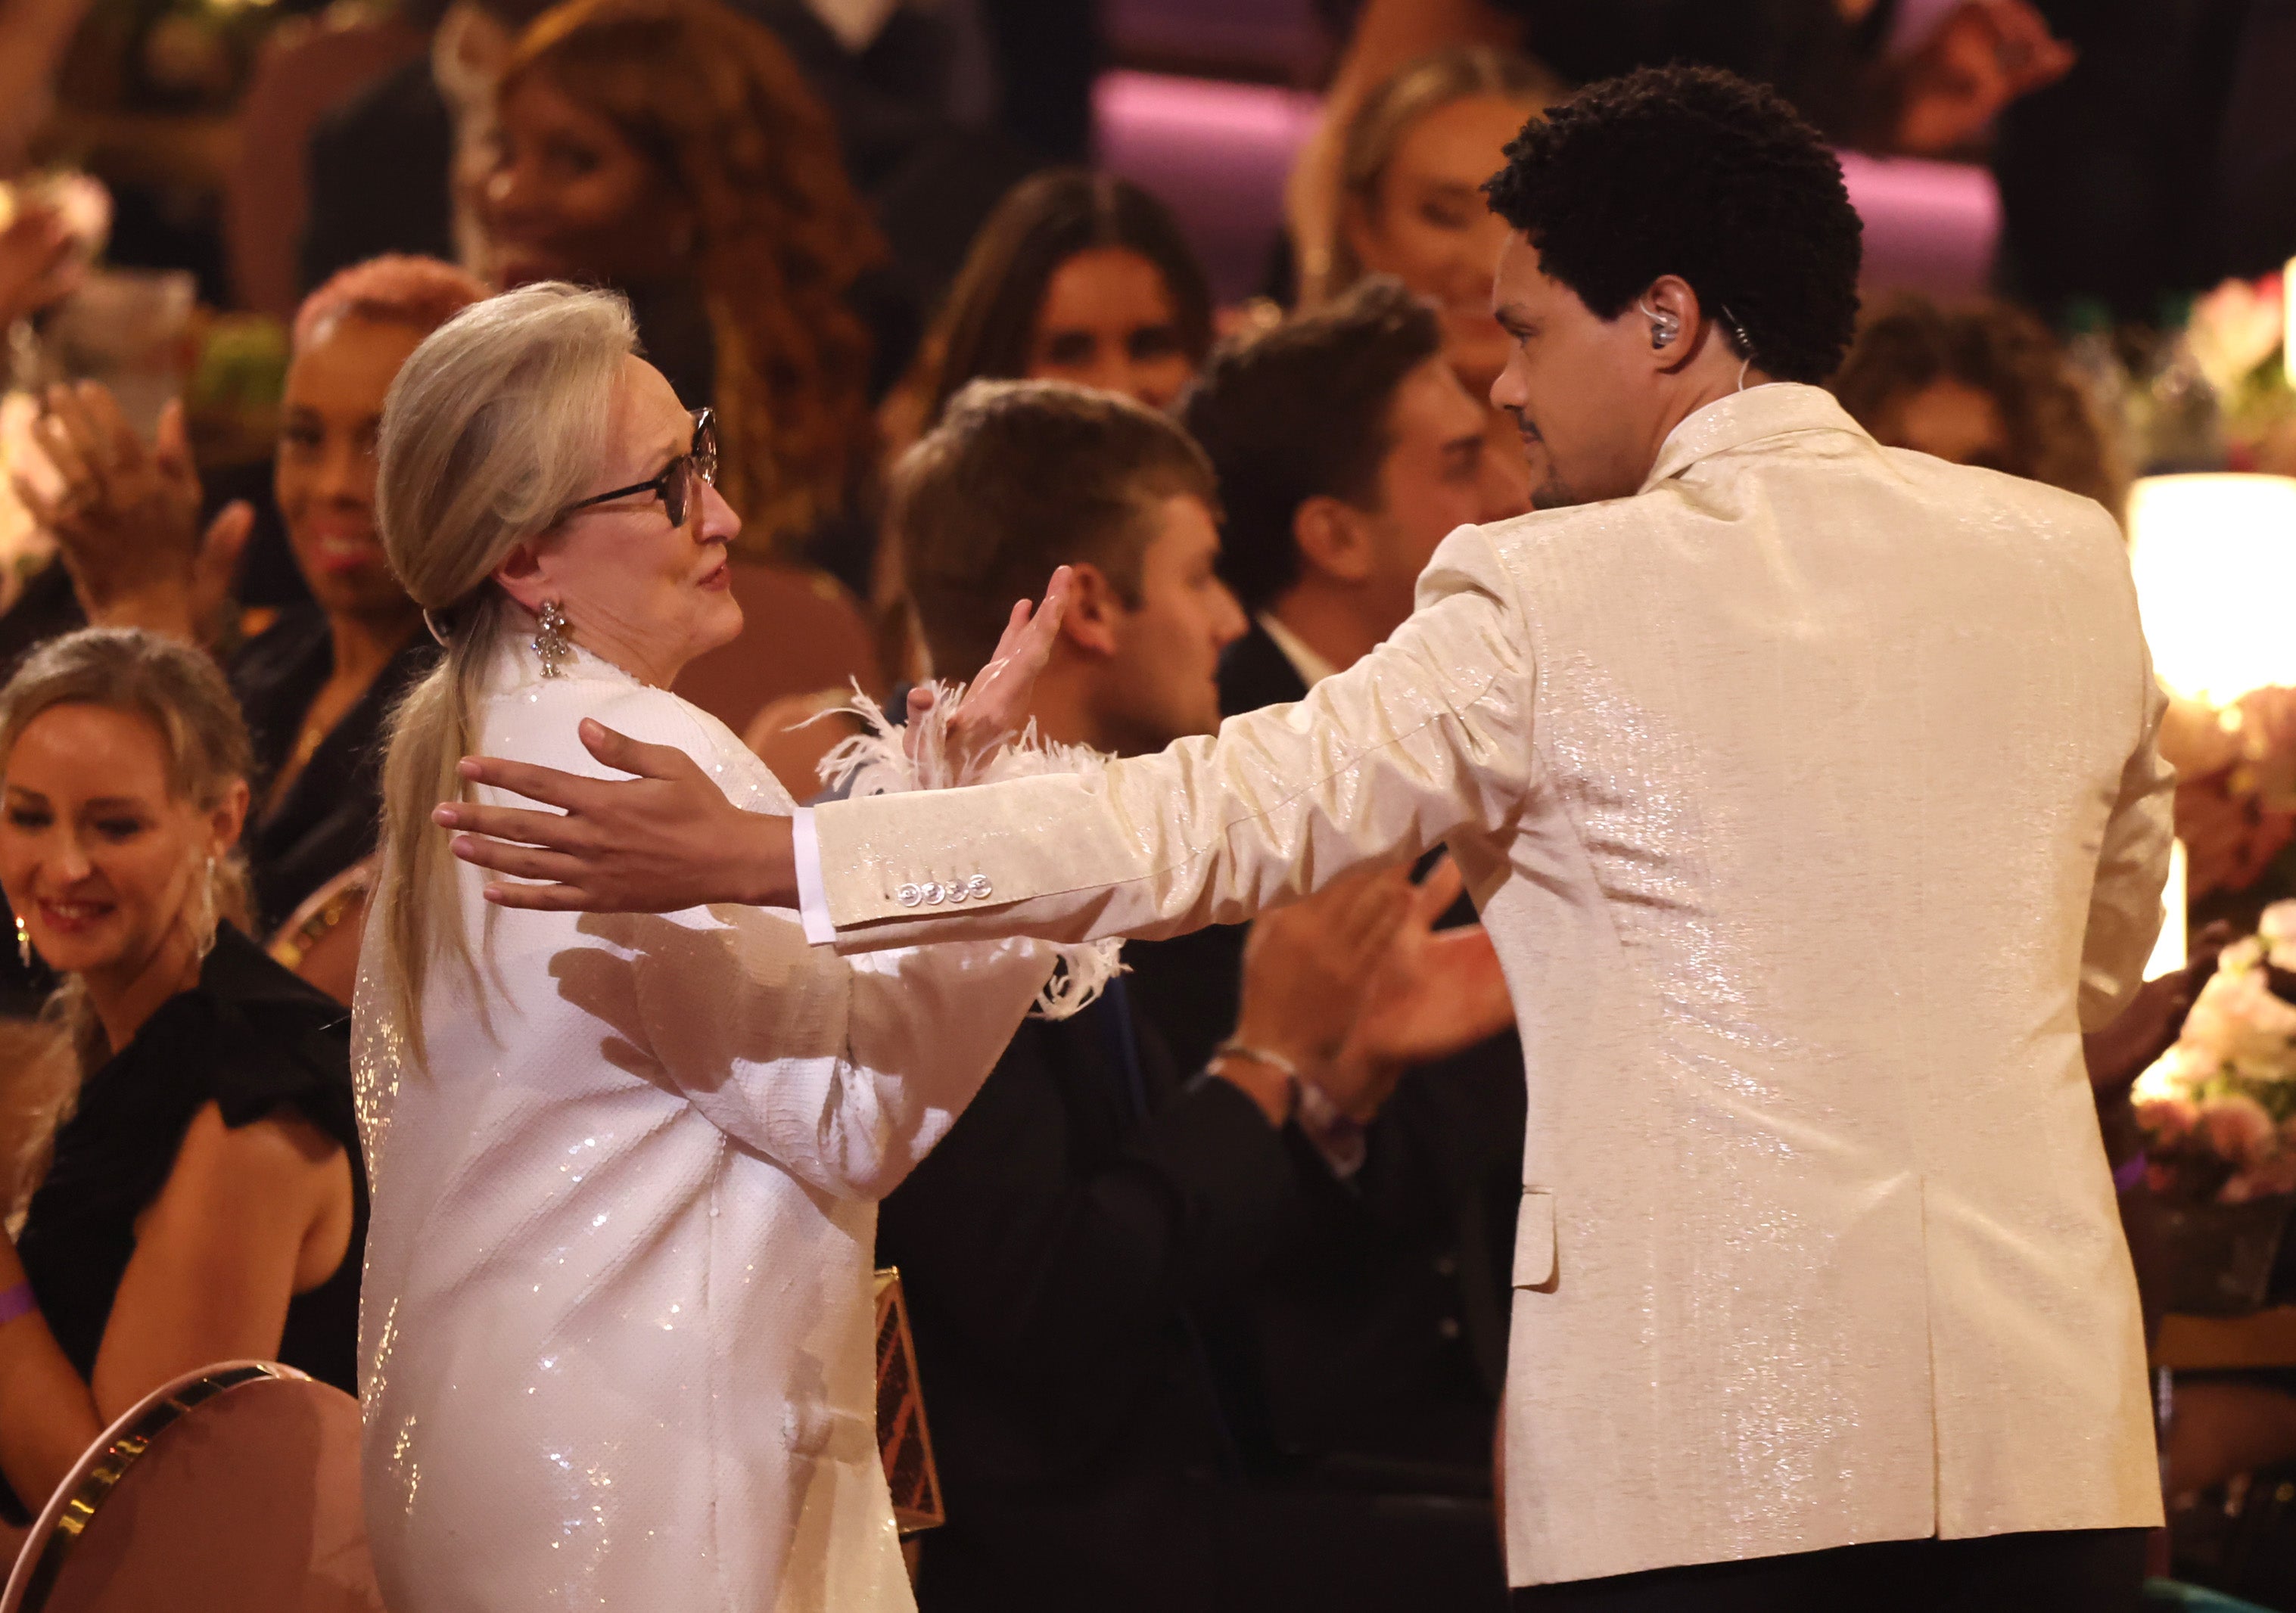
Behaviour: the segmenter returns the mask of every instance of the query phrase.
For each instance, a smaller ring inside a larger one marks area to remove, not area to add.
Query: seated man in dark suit
[[[1376,1109],[1381,1069],[1506,1016],[1487,941],[1426,933],[1456,882],[1416,888],[1398,868],[1348,884],[1265,921],[1251,949],[1235,1037],[1218,1052],[1180,1061],[1135,1006],[1125,978],[1073,1019],[1028,1021],[947,1137],[881,1208],[879,1261],[902,1269],[949,1521],[923,1540],[918,1593],[922,1609],[1201,1609],[1218,1607],[1440,1608],[1424,1581],[1378,1599],[1347,1554],[1362,1535],[1329,1497],[1287,1491],[1271,1462],[1266,1412],[1235,1317],[1323,1214],[1312,1200],[1332,1187],[1317,1118]],[[1134,754],[1217,725],[1216,659],[1244,629],[1243,615],[1218,577],[1211,468],[1174,424],[1128,400],[1058,383],[1003,382],[969,388],[896,474],[892,520],[921,627],[939,675],[969,679],[990,654],[1013,598],[1041,593],[1056,565],[1073,566],[1078,583],[1029,712],[1046,739]],[[1496,1539],[1486,1502],[1481,1513],[1496,1599]]]
[[[1503,1376],[1524,1102],[1519,1045],[1512,1030],[1456,1058],[1411,1070],[1360,1134],[1358,1164],[1316,1201],[1321,1211],[1302,1254],[1255,1290],[1249,1310],[1276,1442],[1324,1482],[1416,1498],[1408,1539],[1425,1544],[1446,1516],[1435,1496],[1475,1497],[1453,1515],[1463,1530],[1488,1487],[1490,1435]],[[1217,351],[1179,412],[1218,471],[1224,514],[1222,569],[1253,621],[1220,663],[1223,716],[1303,698],[1310,684],[1370,651],[1410,613],[1416,578],[1438,544],[1457,526],[1502,514],[1479,507],[1485,413],[1444,363],[1439,316],[1392,280],[1372,279],[1324,309]],[[1140,952],[1133,997],[1187,1062],[1234,1024],[1237,935],[1215,928]]]

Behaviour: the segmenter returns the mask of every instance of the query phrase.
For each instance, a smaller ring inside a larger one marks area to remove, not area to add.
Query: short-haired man
[[[923,1542],[920,1597],[925,1609],[1178,1609],[1208,1606],[1257,1572],[1275,1604],[1416,1608],[1425,1601],[1346,1584],[1346,1511],[1307,1499],[1252,1527],[1263,1502],[1246,1482],[1272,1466],[1251,1375],[1217,1365],[1243,1353],[1228,1315],[1295,1242],[1330,1170],[1294,1118],[1303,1089],[1267,1060],[1297,1065],[1325,1101],[1375,1110],[1370,1062],[1323,1056],[1352,1012],[1330,1000],[1364,987],[1373,949],[1336,949],[1295,921],[1269,926],[1245,982],[1237,1049],[1176,1060],[1122,980],[1071,1019],[1027,1022],[946,1141],[882,1207],[880,1259],[904,1271],[951,1521]],[[896,473],[890,515],[914,609],[936,672],[969,681],[990,657],[1014,598],[1040,593],[1058,565],[1070,568],[1074,590],[1028,713],[1045,739],[1122,756],[1217,727],[1216,663],[1244,624],[1216,568],[1219,548],[1211,467],[1170,420],[1118,397],[1058,383],[989,382],[966,389]],[[1325,918],[1377,931],[1416,897],[1397,877],[1381,887],[1341,891]],[[1487,1548],[1480,1560],[1496,1598],[1497,1565]]]
[[[1520,1183],[1523,1107],[1521,1049],[1510,1032],[1432,1067],[1383,1072],[1376,1091],[1393,1092],[1332,1170],[1345,1190],[1315,1192],[1302,1253],[1256,1284],[1247,1302],[1275,1438],[1311,1471],[1339,1475],[1362,1491],[1409,1498],[1380,1512],[1387,1552],[1420,1560],[1491,1561],[1487,1507],[1491,1434],[1505,1367],[1509,1260]],[[1180,420],[1213,463],[1221,491],[1222,570],[1253,623],[1220,660],[1222,716],[1294,701],[1384,640],[1410,613],[1414,585],[1440,541],[1457,528],[1513,512],[1483,508],[1486,409],[1467,394],[1445,358],[1439,315],[1393,279],[1370,277],[1324,307],[1218,348],[1179,406]],[[1242,931],[1220,925],[1128,954],[1135,1001],[1186,1065],[1205,1057],[1235,1023]]]
[[[1467,393],[1443,356],[1439,316],[1392,278],[1371,277],[1333,304],[1217,350],[1179,406],[1182,422],[1213,461],[1223,502],[1223,569],[1253,627],[1223,659],[1222,708],[1229,714],[1300,698],[1324,675],[1354,664],[1410,616],[1416,583],[1440,542],[1456,528],[1512,513],[1486,507],[1482,476],[1487,410]]]
[[[1593,86],[1524,131],[1488,193],[1512,229],[1496,265],[1494,308],[1515,350],[1493,394],[1544,446],[1534,513],[1447,540],[1403,628],[1299,705],[1230,719],[1217,738],[1113,764],[1088,791],[1055,779],[842,803],[793,822],[734,812],[689,761],[604,747],[677,782],[521,779],[578,820],[475,813],[457,823],[594,851],[566,869],[586,905],[678,907],[699,897],[799,904],[812,933],[852,949],[1011,932],[1078,938],[1232,920],[1402,847],[1448,840],[1507,966],[1527,1052],[1529,1115],[1504,1437],[1508,1565],[1525,1607],[2122,1609],[2137,1605],[2144,1533],[2162,1519],[2137,1298],[2084,1067],[2081,1030],[2105,1027],[2134,994],[2160,921],[2173,778],[2156,753],[2160,710],[2120,529],[2101,506],[2054,488],[1877,445],[1816,384],[1841,361],[1857,303],[1858,221],[1824,143],[1772,94],[1712,71],[1669,68]],[[995,898],[952,910],[901,902],[912,869],[976,873]],[[514,846],[464,844],[464,856],[512,871],[536,865]]]

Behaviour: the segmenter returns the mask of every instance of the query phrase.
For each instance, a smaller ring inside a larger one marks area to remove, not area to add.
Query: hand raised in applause
[[[1452,1056],[1513,1025],[1513,1010],[1494,947],[1480,923],[1439,929],[1434,926],[1462,894],[1463,878],[1447,856],[1438,862],[1414,890],[1412,903],[1354,1020],[1348,1044],[1358,1056],[1402,1064],[1428,1062]]]
[[[1460,894],[1462,877],[1447,856],[1415,886],[1401,868],[1350,875],[1306,900],[1260,918],[1247,946],[1243,998],[1236,1040],[1292,1057],[1340,1110],[1360,1123],[1374,1117],[1409,1066],[1449,1057],[1512,1025],[1513,1011],[1489,938],[1479,924],[1439,930],[1434,926]]]
[[[253,525],[253,510],[242,501],[231,504],[202,532],[198,522],[201,495],[178,402],[163,411],[155,445],[147,448],[102,385],[85,382],[51,389],[32,434],[62,485],[50,495],[19,476],[14,489],[34,518],[53,536],[88,618],[98,625],[144,627],[199,644],[213,642],[227,608],[231,579]]]
[[[62,212],[51,205],[23,208],[0,233],[0,331],[62,299],[76,286],[85,266],[75,237]]]
[[[1406,868],[1366,869],[1343,876],[1316,894],[1259,916],[1252,924],[1244,946],[1236,1043],[1285,1059],[1332,1096],[1332,1064],[1349,1031],[1354,1011],[1383,962],[1409,910],[1412,889]],[[1253,1059],[1216,1059],[1212,1071],[1253,1097],[1274,1125],[1281,1125],[1290,1115],[1292,1094],[1281,1072]]]

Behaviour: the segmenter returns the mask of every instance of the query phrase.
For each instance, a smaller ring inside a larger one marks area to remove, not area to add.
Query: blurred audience
[[[808,553],[857,586],[866,577],[873,454],[873,365],[887,374],[906,360],[912,335],[906,307],[883,291],[884,243],[846,175],[828,117],[771,32],[712,0],[574,0],[547,13],[522,36],[499,83],[496,154],[477,203],[484,274],[500,287],[553,278],[611,286],[629,296],[648,356],[689,405],[715,407],[722,436],[721,487],[744,521],[743,544],[750,555]]]
[[[975,379],[1060,379],[1127,396],[1154,408],[1175,401],[1212,343],[1213,313],[1209,282],[1172,212],[1158,198],[1126,179],[1078,168],[1039,173],[1013,188],[983,225],[959,273],[913,381],[922,400],[922,413],[896,440],[905,442],[936,421],[950,398]]]
[[[468,263],[477,262],[480,245],[472,204],[490,163],[495,86],[522,29],[548,7],[548,0],[418,0],[400,9],[405,20],[428,29],[430,48],[421,57],[388,72],[324,116],[314,128],[308,143],[308,204],[299,251],[302,284],[314,288],[341,270],[380,255],[415,255]]]
[[[34,138],[54,109],[53,78],[74,34],[90,7],[90,0],[0,0],[0,179],[12,178],[24,166]]]
[[[1957,463],[1979,465],[2050,484],[2094,499],[2120,517],[2124,512],[2128,479],[2085,390],[2055,337],[2032,315],[2009,303],[1993,300],[1948,309],[1925,298],[1907,295],[1866,320],[1832,387],[1845,407],[1878,440],[1890,446],[1913,448]]]
[[[1383,641],[1410,613],[1417,581],[1439,542],[1459,526],[1503,519],[1515,511],[1492,507],[1483,463],[1495,451],[1483,430],[1487,405],[1464,389],[1449,358],[1452,322],[1392,277],[1373,276],[1319,310],[1222,346],[1182,403],[1178,417],[1208,453],[1217,471],[1223,512],[1223,571],[1252,618],[1251,631],[1222,659],[1223,699],[1231,712],[1296,698],[1324,673],[1345,667]]]
[[[2032,0],[2076,54],[2063,80],[2005,109],[1991,157],[2004,212],[2001,282],[2054,321],[2088,303],[2123,321],[2173,320],[2175,296],[2203,291],[2229,275],[2254,276],[2276,268],[2296,251],[2296,105],[2284,88],[2296,72],[2296,13],[2277,0]]]
[[[1507,226],[1486,206],[1479,186],[1503,162],[1503,149],[1529,119],[1567,92],[1562,81],[1534,61],[1484,47],[1448,49],[1410,64],[1365,96],[1341,134],[1339,213],[1328,251],[1303,262],[1302,303],[1311,307],[1368,273],[1391,274],[1440,310],[1449,360],[1468,392],[1485,404],[1491,448],[1484,457],[1485,501],[1497,515],[1527,510],[1533,482],[1515,422],[1488,402],[1490,389],[1505,363],[1510,342],[1491,313],[1491,273]]]
[[[1835,143],[1902,153],[1937,155],[1956,152],[1980,138],[2004,107],[2066,75],[2076,58],[2031,0],[1967,0],[1918,7],[1878,0],[1365,0],[1354,13],[1326,100],[1324,120],[1300,153],[1286,198],[1292,242],[1302,263],[1312,263],[1337,225],[1340,131],[1354,115],[1357,103],[1409,61],[1433,51],[1468,43],[1530,52],[1575,84],[1677,61],[1718,67],[1775,87]]]
[[[344,1011],[267,959],[243,930],[246,889],[235,844],[250,802],[249,741],[230,692],[210,659],[188,646],[140,631],[93,628],[53,642],[34,653],[0,693],[0,883],[16,913],[17,947],[44,958],[63,981],[49,1009],[75,1069],[29,1134],[12,1135],[14,1179],[37,1183],[19,1235],[0,1241],[0,1291],[11,1305],[0,1337],[0,1472],[22,1509],[36,1511],[99,1431],[149,1391],[182,1372],[221,1359],[275,1358],[351,1391],[366,1201],[354,1117]]]
[[[36,201],[17,207],[0,231],[0,332],[53,304],[70,293],[85,266],[84,256],[77,250],[79,244],[62,212],[54,206]]]
[[[253,799],[247,835],[256,920],[267,932],[374,848],[380,735],[390,709],[435,659],[436,647],[384,559],[376,526],[374,446],[386,394],[401,364],[422,338],[486,291],[471,275],[437,260],[389,257],[344,271],[307,299],[296,318],[273,485],[295,562],[311,597],[236,646],[226,587],[251,515],[240,504],[200,532],[201,490],[176,412],[165,420],[158,446],[147,450],[97,385],[58,389],[37,431],[63,479],[53,499],[19,488],[53,531],[88,618],[102,625],[139,625],[224,651],[253,741]],[[355,937],[359,906],[334,913]],[[325,982],[348,998],[347,975]]]
[[[857,5],[836,0],[733,0],[734,9],[772,29],[834,122],[846,169],[894,247],[890,271],[906,298],[921,308],[938,302],[980,223],[1011,184],[1044,162],[1082,160],[1088,141],[1090,83],[1099,60],[1096,8],[1036,0],[979,0],[952,6],[935,0],[890,0]],[[468,256],[473,242],[470,182],[474,167],[482,177],[492,138],[493,89],[518,33],[545,7],[529,0],[417,0],[398,13],[432,34],[430,61],[409,64],[333,111],[309,143],[314,183],[331,198],[306,239],[306,284],[354,261],[390,250]]]
[[[1314,1196],[1345,1196],[1325,1152],[1345,1155],[1406,1061],[1505,1020],[1505,997],[1481,932],[1429,933],[1460,882],[1447,866],[1414,888],[1400,869],[1364,876],[1262,921],[1247,950],[1236,1036],[1201,1065],[1177,1062],[1119,976],[1095,1004],[1064,1022],[1029,1021],[944,1142],[881,1208],[879,1258],[903,1269],[951,1522],[922,1541],[921,1608],[1162,1609],[1223,1605],[1431,1608],[1450,1605],[1456,1564],[1433,1581],[1380,1552],[1365,1502],[1290,1486],[1234,1314],[1315,1219]],[[892,512],[934,664],[950,677],[970,677],[991,651],[1013,598],[1070,564],[1078,584],[1029,713],[1046,740],[1132,755],[1217,726],[1216,658],[1246,625],[1218,576],[1211,470],[1170,422],[1127,399],[1055,382],[981,383],[962,393],[897,473]],[[1476,1509],[1492,1604],[1498,1605],[1493,1525],[1485,1504]]]
[[[1364,1525],[1398,1560],[1481,1564],[1495,1589],[1500,1577],[1477,1520],[1489,1486],[1488,1446],[1504,1366],[1524,1112],[1521,1044],[1508,1033],[1439,1064],[1387,1074],[1393,1095],[1365,1126],[1347,1193],[1320,1200],[1304,1257],[1264,1277],[1249,1299],[1277,1441],[1364,1491],[1406,1497]],[[1415,581],[1441,541],[1459,526],[1493,518],[1483,504],[1484,405],[1465,395],[1445,356],[1447,330],[1438,313],[1390,278],[1372,277],[1323,308],[1218,348],[1179,411],[1218,472],[1224,566],[1253,626],[1222,656],[1219,682],[1223,716],[1302,699],[1316,682],[1374,651],[1411,611]],[[1235,932],[1212,929],[1134,955],[1136,999],[1188,1064],[1235,1025]]]
[[[882,436],[894,456],[937,421],[950,397],[976,379],[1065,380],[1131,397],[1153,408],[1166,408],[1178,397],[1212,343],[1214,315],[1210,283],[1171,211],[1153,195],[1123,178],[1076,168],[1040,173],[1012,189],[983,225],[913,369],[880,410]],[[800,799],[810,793],[816,764],[854,729],[849,720],[831,715],[848,695],[842,686],[775,702],[748,725],[748,741]],[[898,540],[882,536],[870,593],[878,665],[895,683],[917,681],[931,673],[911,618]]]

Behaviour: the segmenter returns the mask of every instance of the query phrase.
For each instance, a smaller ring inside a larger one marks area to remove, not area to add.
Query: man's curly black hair
[[[1774,93],[1713,68],[1652,68],[1593,85],[1530,124],[1505,149],[1507,165],[1483,185],[1492,209],[1532,242],[1546,275],[1570,287],[1598,318],[1617,318],[1662,274],[1677,274],[1693,288],[1707,315],[1742,330],[1754,363],[1778,380],[1821,383],[1837,369],[1855,332],[1862,231],[1836,160],[1817,134]]]

